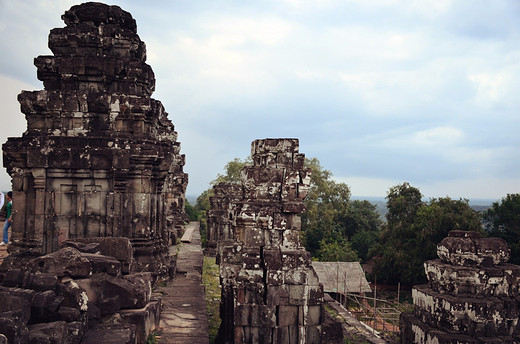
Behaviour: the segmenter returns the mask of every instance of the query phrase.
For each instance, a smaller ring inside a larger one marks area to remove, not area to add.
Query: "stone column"
[[[414,313],[402,313],[400,321],[401,343],[430,343],[434,344],[457,343],[520,343],[519,305],[520,293],[520,266],[509,264],[510,251],[505,241],[498,238],[483,238],[476,232],[451,231],[448,237],[442,240],[436,249],[440,259],[425,262],[425,270],[429,281],[427,285],[414,286],[413,291]]]
[[[322,312],[323,290],[311,265],[310,255],[299,243],[300,215],[304,210],[304,200],[310,184],[310,171],[303,168],[304,156],[298,152],[299,144],[297,139],[265,139],[252,142],[252,153],[253,165],[245,167],[242,173],[243,200],[235,201],[236,217],[231,221],[234,242],[224,241],[219,244],[218,260],[220,264],[222,295],[220,341],[227,343],[320,343]]]

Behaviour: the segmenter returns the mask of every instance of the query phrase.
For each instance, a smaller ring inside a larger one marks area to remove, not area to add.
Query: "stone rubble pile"
[[[17,97],[27,120],[27,131],[20,138],[11,138],[3,145],[4,165],[12,178],[13,202],[13,234],[9,252],[17,254],[26,253],[31,257],[56,251],[62,243],[69,239],[92,237],[125,237],[131,239],[137,264],[140,270],[163,274],[168,270],[168,243],[174,242],[185,220],[184,205],[187,176],[183,171],[185,157],[181,154],[177,134],[161,102],[150,97],[156,85],[154,73],[146,62],[146,47],[137,34],[136,22],[129,13],[118,7],[92,2],[74,6],[62,16],[66,27],[52,29],[49,35],[49,47],[54,55],[36,57],[37,77],[44,82],[44,91],[24,91]]]
[[[49,343],[74,344],[79,343],[90,344],[108,343],[104,338],[118,336],[118,343],[145,343],[149,334],[159,327],[161,300],[157,298],[152,298],[152,274],[148,272],[134,273],[132,267],[136,266],[133,257],[133,251],[129,238],[99,238],[90,243],[69,241],[65,243],[63,248],[50,254],[38,257],[27,263],[23,269],[11,269],[0,275],[2,279],[0,289],[0,333],[4,335],[10,344],[44,344]]]
[[[415,286],[413,290],[414,313],[402,313],[400,323],[402,343],[430,343],[434,344],[455,343],[475,344],[480,343],[520,343],[519,305],[520,299],[520,266],[507,263],[510,256],[510,249],[504,240],[497,238],[483,238],[476,232],[451,231],[448,237],[442,240],[436,249],[440,259],[425,262],[425,270],[429,283],[425,285]]]
[[[299,145],[298,139],[263,139],[252,142],[252,153],[253,165],[245,167],[242,172],[241,198],[234,185],[231,189],[233,193],[227,198],[220,194],[230,186],[217,186],[212,204],[218,204],[216,211],[222,212],[221,228],[215,230],[214,240],[230,239],[219,241],[217,259],[219,263],[222,292],[221,311],[222,324],[219,333],[219,343],[320,343],[323,318],[323,289],[311,264],[310,254],[300,245],[299,236],[301,225],[300,215],[304,210],[304,201],[310,184],[310,171],[304,168],[304,154],[298,153]]]

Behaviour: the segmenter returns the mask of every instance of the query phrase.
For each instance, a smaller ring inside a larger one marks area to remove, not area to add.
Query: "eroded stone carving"
[[[448,237],[442,240],[437,249],[439,259],[425,262],[425,270],[429,281],[428,285],[415,286],[413,292],[414,312],[401,314],[401,343],[515,343],[520,341],[519,306],[520,290],[520,266],[506,263],[510,255],[510,251],[505,241],[497,238],[481,238],[477,232],[451,231]]]
[[[216,231],[215,239],[233,239],[219,242],[217,258],[220,264],[220,271],[222,291],[221,312],[222,324],[218,339],[224,343],[320,343],[322,316],[323,289],[310,263],[310,255],[299,243],[299,233],[301,225],[299,214],[304,211],[304,200],[310,184],[310,171],[303,167],[304,155],[298,152],[299,144],[297,139],[265,139],[252,142],[252,153],[253,165],[245,167],[242,173],[241,191],[233,195],[243,194],[242,200],[230,199],[230,203],[217,209],[232,218],[221,222],[225,225]],[[217,188],[216,194],[223,190]]]
[[[184,195],[188,177],[183,171],[184,155],[180,154],[180,147],[174,127],[160,101],[150,98],[155,86],[154,72],[146,62],[146,47],[137,34],[136,22],[131,15],[118,7],[97,3],[87,3],[73,7],[62,16],[67,27],[52,29],[49,35],[49,46],[54,55],[36,57],[35,64],[45,89],[40,91],[23,91],[18,98],[27,120],[27,131],[19,138],[11,138],[3,145],[4,165],[12,178],[14,199],[11,253],[30,252],[35,255],[52,253],[67,239],[97,237],[125,237],[131,240],[139,270],[161,273],[166,271],[167,244],[175,239],[184,220]]]

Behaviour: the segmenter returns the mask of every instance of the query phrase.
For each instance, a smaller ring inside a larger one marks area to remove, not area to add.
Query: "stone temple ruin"
[[[160,102],[151,98],[155,85],[154,73],[146,62],[146,47],[137,34],[136,22],[131,15],[118,7],[97,3],[86,3],[72,8],[62,16],[67,26],[51,30],[48,43],[53,55],[36,57],[35,64],[45,90],[21,92],[18,99],[27,120],[27,131],[20,138],[11,138],[3,145],[4,165],[12,178],[14,219],[9,254],[0,268],[0,343],[76,343],[91,344],[108,343],[108,337],[117,338],[117,343],[144,343],[152,330],[158,328],[161,311],[161,298],[152,293],[152,285],[158,278],[171,274],[176,267],[167,247],[176,241],[186,220],[184,200],[188,177],[183,171],[184,160],[174,127]],[[215,186],[208,218],[208,251],[216,254],[220,266],[222,323],[217,340],[221,343],[331,343],[322,336],[329,330],[323,306],[323,289],[311,264],[310,256],[299,243],[300,219],[310,182],[297,139],[265,139],[252,142],[252,165],[243,168],[241,184],[220,184]],[[507,264],[510,252],[505,242],[495,238],[480,238],[476,233],[453,231],[438,247],[439,259],[424,263],[429,283],[413,289],[414,312],[401,315],[401,338],[403,343],[520,343],[519,305],[520,293],[520,266]]]
[[[221,310],[222,323],[218,339],[223,343],[320,343],[322,316],[323,290],[311,265],[310,255],[299,243],[300,215],[304,210],[304,200],[310,184],[310,172],[303,167],[304,155],[298,152],[298,139],[265,139],[252,142],[252,153],[253,165],[244,167],[241,186],[225,184],[215,187],[215,195],[210,202],[218,207],[210,213],[209,238],[218,242],[217,260],[220,265],[220,275],[222,291]]]
[[[131,240],[139,270],[154,271],[167,269],[167,244],[175,239],[184,220],[184,195],[188,180],[183,168],[185,157],[181,155],[177,134],[160,101],[151,98],[155,85],[154,73],[146,62],[146,47],[137,34],[136,22],[131,15],[117,7],[94,2],[73,7],[62,16],[67,27],[52,29],[49,35],[49,46],[54,56],[38,56],[35,60],[39,79],[43,81],[45,91],[23,91],[18,98],[29,125],[22,138],[11,138],[3,145],[4,165],[12,178],[13,192],[15,203],[12,242],[9,248],[11,253],[31,252],[36,255],[54,252],[66,241],[71,239],[101,237],[125,237]]]
[[[400,314],[401,343],[430,343],[434,344],[455,343],[475,344],[480,343],[520,343],[519,305],[520,291],[520,266],[506,263],[510,256],[510,251],[505,241],[497,238],[481,238],[477,232],[452,231],[437,247],[439,259],[425,262],[425,270],[430,283],[414,287],[413,292],[414,312]]]
[[[144,343],[151,330],[158,327],[161,308],[161,301],[152,297],[152,284],[157,277],[167,275],[173,267],[167,247],[178,235],[186,219],[184,204],[187,176],[183,171],[185,156],[181,155],[177,134],[160,101],[151,98],[155,85],[154,73],[146,62],[146,47],[137,34],[136,22],[131,15],[118,7],[97,3],[88,3],[72,7],[62,17],[67,26],[50,30],[49,47],[54,55],[36,57],[37,76],[44,83],[44,91],[22,91],[18,98],[27,120],[27,131],[20,138],[11,138],[3,145],[4,165],[12,178],[13,202],[13,219],[11,243],[8,247],[10,255],[1,266],[0,332],[10,343],[80,343],[105,343],[103,332],[120,339],[119,343]]]
[[[233,183],[219,183],[213,187],[213,196],[209,197],[210,207],[207,216],[207,239],[205,249],[205,253],[209,255],[215,255],[218,241],[234,240],[232,225],[237,213],[237,202],[243,200],[243,196],[242,185]]]

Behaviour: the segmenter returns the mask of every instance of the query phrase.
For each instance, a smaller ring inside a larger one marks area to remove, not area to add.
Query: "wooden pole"
[[[341,296],[339,292],[339,264],[340,263],[336,262],[336,291],[337,297],[335,298],[340,298],[339,301],[340,305],[341,303]]]
[[[376,306],[377,288],[377,276],[375,276],[374,285],[374,299],[373,297],[374,305],[373,311],[374,315],[374,321],[373,332],[375,331],[376,321],[376,310],[377,310]]]
[[[346,293],[346,271],[345,269],[344,276],[344,304],[345,308],[347,308]]]

